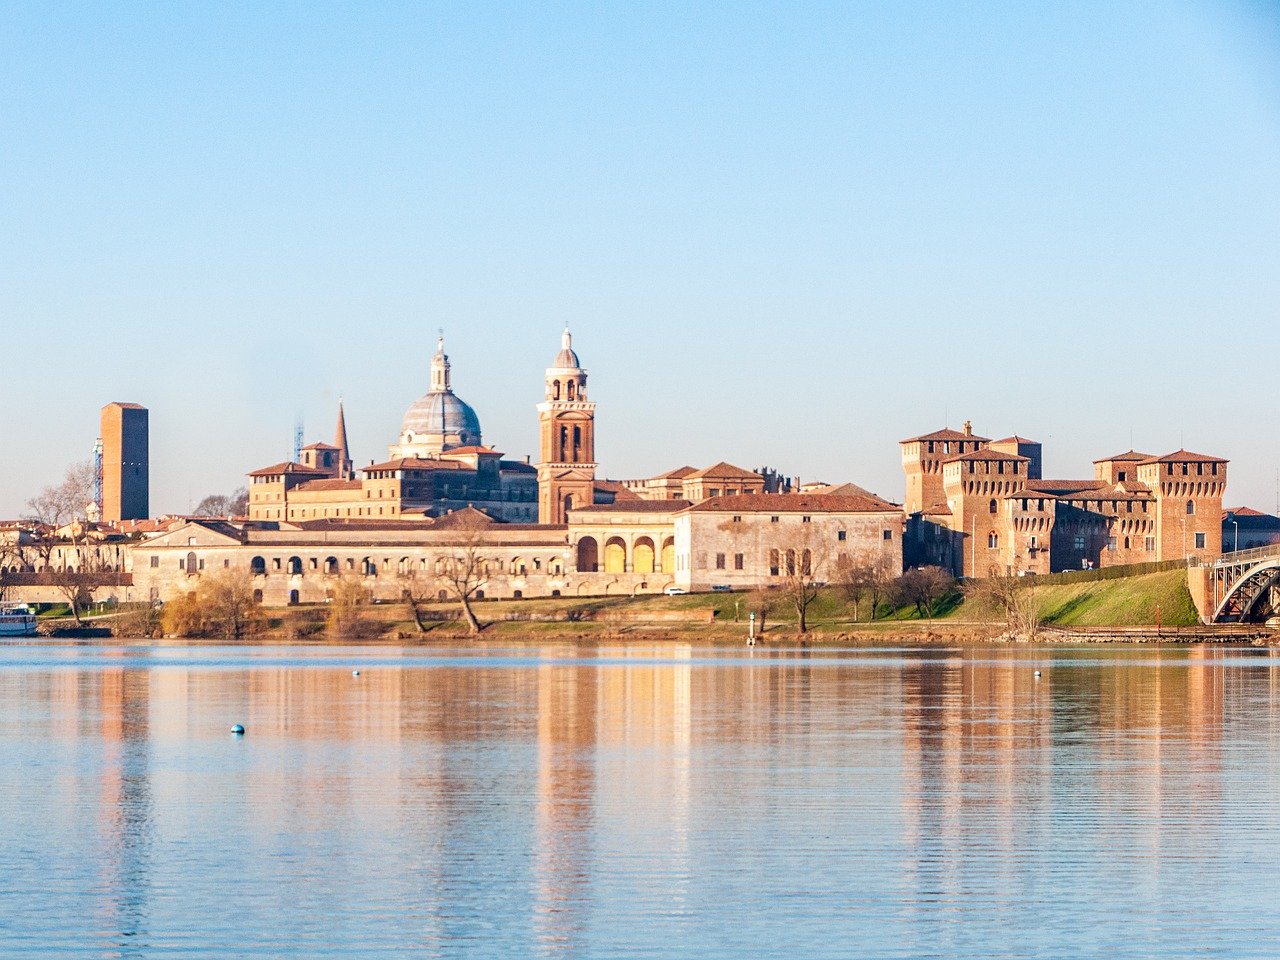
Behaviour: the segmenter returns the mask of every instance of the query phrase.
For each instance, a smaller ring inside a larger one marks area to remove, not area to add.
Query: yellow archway
[[[654,572],[655,549],[652,540],[647,537],[643,537],[635,542],[633,554],[633,569],[635,573],[648,574]]]
[[[625,573],[626,550],[623,541],[618,538],[612,538],[606,543],[604,551],[604,569],[606,573]]]
[[[661,554],[661,571],[669,573],[674,571],[675,567],[674,560],[674,544],[672,538],[666,538],[663,543]]]

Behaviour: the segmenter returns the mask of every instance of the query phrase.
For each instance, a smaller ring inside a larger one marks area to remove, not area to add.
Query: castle
[[[1227,460],[1183,450],[1156,457],[1131,450],[1095,461],[1093,479],[1057,480],[1042,478],[1042,444],[1017,436],[994,441],[974,434],[968,421],[962,431],[943,429],[900,442],[906,485],[905,513],[908,517],[906,563],[938,563],[964,577],[1040,574],[1076,569],[1207,557],[1221,552]]]

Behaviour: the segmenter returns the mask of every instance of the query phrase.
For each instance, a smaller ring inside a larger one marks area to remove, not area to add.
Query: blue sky
[[[288,457],[299,413],[311,439],[330,439],[337,397],[344,397],[356,461],[383,458],[406,407],[424,390],[437,327],[445,329],[457,392],[479,410],[486,441],[516,457],[537,451],[535,404],[565,321],[592,376],[603,475],[624,478],[723,459],[831,481],[853,480],[900,500],[898,439],[968,418],[989,437],[1016,432],[1045,442],[1046,473],[1085,477],[1094,458],[1134,446],[1157,454],[1184,446],[1232,458],[1228,503],[1274,508],[1280,455],[1275,407],[1280,309],[1280,5],[1253,1],[1150,3],[88,4],[0,4],[0,327],[7,379],[0,517],[18,515],[26,498],[91,449],[102,403],[129,399],[151,407],[153,511],[183,511],[207,493],[232,490],[250,469]]]

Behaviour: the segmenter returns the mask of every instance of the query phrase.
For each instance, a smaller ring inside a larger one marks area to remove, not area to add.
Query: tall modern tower
[[[572,347],[571,334],[566,327],[562,339],[562,347],[546,374],[544,402],[538,405],[541,439],[541,461],[538,467],[539,493],[539,524],[565,524],[569,509],[591,505],[594,501],[596,467],[594,446],[595,404],[587,399],[587,375]]]
[[[102,520],[108,522],[133,519],[146,519],[149,515],[149,445],[148,410],[139,404],[112,402],[101,409],[102,467]]]

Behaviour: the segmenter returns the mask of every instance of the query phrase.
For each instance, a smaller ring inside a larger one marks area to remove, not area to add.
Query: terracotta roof
[[[943,500],[922,511],[922,515],[927,516],[950,516],[953,512],[948,502]]]
[[[408,458],[398,458],[381,463],[375,464],[360,468],[360,472],[367,472],[373,470],[448,470],[452,471],[461,470],[471,470],[469,466],[457,461],[439,460],[410,457]]]
[[[625,500],[629,501],[642,499],[635,492],[620,482],[608,480],[595,480],[595,491],[600,492],[613,493],[616,502]]]
[[[653,480],[666,479],[681,479],[695,472],[695,468],[686,465],[658,475],[652,478]]]
[[[432,529],[440,529],[444,530],[489,526],[500,522],[481,510],[469,506],[454,511],[434,520],[431,525]]]
[[[623,499],[611,504],[595,504],[571,509],[571,514],[588,513],[651,513],[674,512],[687,508],[691,505],[690,501],[682,499],[651,500],[638,498]]]
[[[1271,515],[1246,506],[1232,509],[1228,509],[1224,512],[1232,516],[1245,517],[1264,517],[1271,518]]]
[[[1151,455],[1137,452],[1132,449],[1127,452],[1104,458],[1093,461],[1095,463],[1100,463],[1116,461],[1121,462],[1139,462],[1151,459]]]
[[[1039,441],[1032,440],[1015,434],[1000,440],[992,441],[994,443],[1006,444],[1013,443],[1020,445],[1026,444],[1031,445],[1040,445]]]
[[[262,476],[282,474],[293,475],[306,475],[327,476],[329,471],[308,467],[302,464],[293,462],[284,462],[252,471],[247,475],[252,476]]]
[[[1051,495],[1077,493],[1087,490],[1101,489],[1109,485],[1103,480],[1069,480],[1042,479],[1027,481],[1023,489],[1038,494]]]
[[[946,428],[900,441],[902,444],[921,441],[956,440],[983,442],[989,442],[989,438],[979,436],[975,434],[966,434],[960,431]]]
[[[802,491],[803,493],[824,496],[836,495],[841,496],[851,496],[878,497],[874,493],[853,483],[843,483],[841,484],[826,484],[816,489],[810,489]]]
[[[1176,462],[1224,463],[1229,462],[1222,458],[1191,452],[1184,449],[1161,456],[1148,458],[1141,463]]]
[[[500,471],[523,473],[531,473],[536,474],[537,468],[523,461],[513,460],[500,460],[499,465]]]
[[[706,478],[719,478],[723,477],[739,479],[763,479],[760,475],[753,472],[722,461],[709,467],[687,474],[685,479]]]
[[[346,480],[339,478],[324,478],[304,482],[294,489],[300,491],[362,490],[362,482],[358,480]]]
[[[441,456],[457,455],[461,454],[466,455],[478,454],[483,455],[496,455],[501,456],[502,454],[492,447],[471,445],[451,448],[442,451]]]
[[[945,463],[976,461],[1008,461],[1029,462],[1029,458],[1023,456],[1010,454],[989,449],[980,449],[968,453],[955,455],[946,459]]]
[[[876,497],[809,494],[748,494],[710,498],[689,508],[690,512],[731,512],[788,513],[840,513],[896,511],[900,507]]]
[[[339,447],[321,442],[315,442],[302,447],[303,450],[316,449],[339,450]]]

